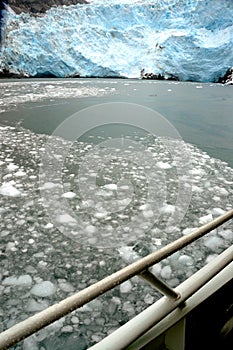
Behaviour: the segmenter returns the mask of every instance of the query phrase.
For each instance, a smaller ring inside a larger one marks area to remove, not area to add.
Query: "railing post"
[[[178,293],[174,290],[168,285],[163,281],[152,273],[147,269],[140,273],[139,276],[140,277],[148,282],[155,288],[168,297],[175,300],[180,298],[180,294]]]

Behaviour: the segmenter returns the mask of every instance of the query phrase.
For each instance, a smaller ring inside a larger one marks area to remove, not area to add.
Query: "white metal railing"
[[[224,268],[208,282],[187,299],[183,304],[179,305],[170,313],[162,318],[160,322],[156,322],[151,328],[140,336],[136,333],[135,340],[130,343],[124,350],[138,350],[149,344],[161,335],[165,333],[165,338],[171,328],[172,328],[183,319],[197,307],[204,302],[215,293],[230,282],[233,278],[233,262],[232,262]],[[144,319],[151,319],[152,315],[155,315],[155,307],[158,308],[158,304],[155,304],[146,309],[145,312],[141,313],[121,327],[121,331],[126,330],[126,324],[129,330],[134,328],[136,323],[144,324]],[[187,288],[187,282],[192,284],[192,279],[191,277],[178,287],[177,287],[182,294],[181,288]],[[214,260],[207,265],[209,270],[219,260]],[[180,335],[175,333],[176,343],[180,342]],[[102,342],[100,342],[101,350],[107,350],[102,346]],[[188,338],[189,334],[187,332],[184,336]],[[175,348],[173,341],[171,349]],[[200,273],[206,273],[206,269]],[[109,343],[111,343],[112,339],[108,339]],[[121,332],[121,337],[123,337],[123,332]],[[179,346],[179,350],[184,348]],[[159,299],[156,303],[160,303]],[[113,350],[117,350],[115,346]],[[185,328],[185,321],[183,325]],[[210,315],[212,318],[212,313]],[[213,317],[215,317],[214,313]]]
[[[120,350],[125,349],[133,342],[149,330],[173,311],[179,308],[179,317],[184,316],[182,309],[186,307],[185,301],[209,281],[227,266],[228,268],[228,276],[230,276],[229,270],[231,273],[231,279],[233,276],[233,265],[232,261],[233,257],[233,246],[231,246],[208,264],[194,274],[177,287],[175,289],[176,292],[180,294],[180,298],[176,300],[172,300],[166,296],[162,298],[135,317],[130,321],[105,338],[97,344],[89,348],[89,350]]]
[[[181,249],[233,218],[233,210],[230,210],[221,216],[197,229],[191,233],[182,237],[160,249],[114,273],[106,277],[100,281],[69,297],[56,304],[53,305],[4,331],[0,335],[0,350],[7,349],[29,336],[55,321],[70,313],[129,279],[137,275],[147,280],[156,288],[166,295],[166,299],[173,309],[185,299],[180,293],[178,289],[173,289],[152,274],[148,270],[151,266]],[[233,259],[233,255],[232,250],[227,250],[228,258],[229,261]],[[194,284],[200,287],[202,284],[196,282]],[[203,284],[207,281],[205,276]],[[218,268],[223,268],[223,266]]]

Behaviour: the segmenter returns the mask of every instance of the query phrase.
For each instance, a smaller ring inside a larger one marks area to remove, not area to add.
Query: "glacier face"
[[[133,1],[127,0],[93,0],[90,4],[65,6],[50,9],[44,16],[34,17],[24,13],[18,15],[7,12],[4,39],[1,56],[1,68],[17,74],[32,76],[52,75],[62,77],[77,75],[85,77],[104,77],[108,76],[138,78],[142,69],[167,77],[173,75],[184,81],[188,80],[206,82],[215,81],[227,71],[233,64],[233,0],[156,0],[152,1],[144,0]]]

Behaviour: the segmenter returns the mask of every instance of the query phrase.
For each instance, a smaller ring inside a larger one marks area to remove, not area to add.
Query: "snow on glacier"
[[[85,77],[95,76],[102,77],[112,76],[119,77],[140,77],[140,72],[143,68],[147,73],[161,74],[167,77],[174,75],[181,80],[188,80],[204,82],[215,81],[226,72],[233,62],[233,26],[232,22],[233,10],[233,2],[226,0],[188,0],[138,1],[114,0],[106,1],[94,0],[90,4],[80,5],[63,6],[56,8],[51,8],[44,16],[34,17],[24,13],[20,15],[8,13],[6,17],[6,24],[4,44],[2,52],[1,68],[16,73],[32,76],[41,76],[49,74],[59,77],[78,75]]]

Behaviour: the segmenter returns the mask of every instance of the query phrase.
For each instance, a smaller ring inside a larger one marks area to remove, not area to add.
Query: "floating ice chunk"
[[[162,240],[159,238],[154,238],[153,240],[153,244],[156,246],[161,246],[162,244]],[[153,234],[154,232],[153,231],[155,230],[152,230]]]
[[[68,214],[62,214],[57,217],[57,221],[62,224],[67,224],[72,225],[76,224],[76,220],[71,216]]]
[[[206,238],[204,242],[204,245],[208,248],[214,251],[218,250],[219,247],[223,246],[223,241],[220,237],[212,236],[207,238]]]
[[[164,214],[173,214],[175,211],[176,207],[173,205],[167,204],[163,206],[160,210],[161,213]]]
[[[49,229],[54,227],[55,226],[51,223],[49,223],[45,225],[45,228]]]
[[[147,304],[152,304],[154,301],[154,297],[149,294],[146,294],[145,298],[144,296],[144,302]]]
[[[15,171],[14,176],[18,177],[22,177],[27,175],[26,172],[20,170],[16,172]]]
[[[219,216],[224,214],[225,212],[223,209],[219,208],[213,208],[211,211],[212,215],[214,215]]]
[[[37,252],[39,253],[35,253],[34,256],[34,257],[39,258],[43,258],[45,256],[44,252]]]
[[[192,185],[192,192],[200,193],[204,192],[202,191],[204,190],[199,187],[195,185]]]
[[[178,262],[182,264],[182,265],[191,266],[193,265],[193,260],[190,256],[186,255],[182,255],[178,258]]]
[[[157,263],[150,268],[152,269],[150,269],[153,274],[157,275],[161,273],[162,267],[161,263],[159,263],[161,262]]]
[[[101,311],[103,309],[103,305],[101,301],[97,299],[94,300],[88,303],[88,305],[91,309],[93,311]]]
[[[165,169],[164,170],[172,168],[172,167],[169,163],[160,161],[156,163],[156,166],[161,169]]]
[[[32,282],[32,279],[30,275],[22,275],[18,277],[12,276],[6,278],[2,281],[2,285],[17,286],[23,286],[27,287],[31,286]]]
[[[42,329],[38,332],[37,332],[35,336],[36,336],[36,340],[39,342],[43,341],[44,340],[48,337],[48,330],[45,328]],[[43,346],[42,349],[40,346],[40,350],[43,350]]]
[[[10,183],[5,182],[5,184],[4,182],[0,188],[0,194],[6,196],[13,197],[17,197],[21,196],[21,192]]]
[[[39,350],[39,346],[37,342],[36,341],[35,336],[32,336],[28,338],[23,341],[23,350]]]
[[[33,299],[34,300],[29,300],[29,301],[25,308],[25,311],[30,312],[38,312],[43,310],[47,308],[49,305],[47,301],[42,301],[38,302]]]
[[[228,196],[229,194],[229,192],[224,188],[218,188],[218,193],[222,196]]]
[[[71,322],[74,324],[79,324],[79,322],[80,322],[78,317],[77,316],[73,316],[72,318],[71,316]]]
[[[143,213],[144,218],[149,218],[154,217],[154,212],[151,210],[145,210],[141,213]]]
[[[25,224],[26,222],[26,220],[22,219],[16,221],[16,225],[21,226]]]
[[[15,247],[16,243],[14,242],[8,242],[6,246],[6,251],[16,251],[19,250]]]
[[[47,297],[51,296],[56,292],[56,288],[54,284],[52,282],[48,281],[44,281],[37,284],[32,288],[30,292],[34,295],[40,297]]]
[[[125,262],[130,263],[138,259],[139,259],[139,255],[134,251],[132,246],[124,246],[118,249],[118,250],[120,254],[120,255]]]
[[[38,262],[38,267],[41,268],[45,268],[46,267],[48,263],[42,260]]]
[[[201,176],[205,174],[205,173],[204,169],[199,168],[195,168],[189,171],[190,174],[195,175]]]
[[[131,305],[130,301],[127,301],[123,303],[122,310],[130,314],[134,314],[134,308],[132,304]]]
[[[226,240],[232,241],[233,239],[233,231],[229,229],[224,229],[226,230],[223,230],[219,232],[218,231],[218,235],[225,239]]]
[[[122,191],[128,191],[132,188],[128,185],[124,184],[124,185],[119,186],[119,189]]]
[[[106,217],[108,215],[107,211],[100,211],[102,212],[98,212],[94,213],[94,217],[98,219],[102,219]]]
[[[62,328],[65,321],[65,317],[62,318],[54,322],[48,326],[47,325],[46,329],[49,333],[61,331],[59,330]]]
[[[113,194],[113,192],[108,189],[104,188],[102,188],[98,191],[96,191],[96,195],[101,197],[105,197],[107,198],[112,196]]]
[[[212,221],[213,219],[213,218],[212,214],[208,214],[208,215],[203,216],[199,218],[199,223],[202,225],[206,224]]]
[[[187,235],[191,233],[197,229],[198,228],[194,227],[192,228],[187,228],[182,231],[183,236],[184,235]]]
[[[75,289],[74,288],[69,282],[61,282],[60,284],[59,282],[59,287],[62,291],[67,292],[74,292]]]
[[[139,205],[139,210],[146,211],[146,210],[150,210],[151,208],[151,206],[150,205],[146,203],[147,204],[144,204],[140,206]]]
[[[19,167],[19,166],[12,163],[11,163],[7,165],[7,171],[12,172],[18,169]]]
[[[128,280],[126,281],[120,285],[120,291],[122,294],[127,293],[129,293],[131,291],[132,287],[133,287],[131,282]]]
[[[89,234],[94,234],[96,231],[96,227],[92,225],[88,225],[85,229],[85,233],[86,232]]]
[[[219,255],[217,254],[211,254],[207,256],[206,260],[206,264],[207,264],[213,260]]]
[[[95,206],[95,202],[92,200],[84,200],[82,201],[82,205],[85,209],[86,208],[94,207]],[[80,207],[79,208],[76,207],[78,210]]]
[[[62,185],[51,182],[46,182],[48,183],[44,183],[40,188],[42,190],[47,190],[52,189],[56,187],[62,187],[60,186]]]
[[[76,195],[74,192],[67,192],[62,195],[62,197],[69,199],[71,199],[77,196]]]
[[[167,265],[163,267],[160,273],[161,277],[165,279],[170,279],[172,274],[172,270],[170,266],[168,265]]]
[[[103,186],[102,187],[102,188],[108,190],[112,191],[116,191],[117,189],[117,185],[115,184],[107,184]]]
[[[61,330],[62,333],[72,333],[73,331],[73,327],[68,325],[66,326],[64,326]]]
[[[0,206],[0,215],[6,212],[8,210],[5,208],[1,208]]]

